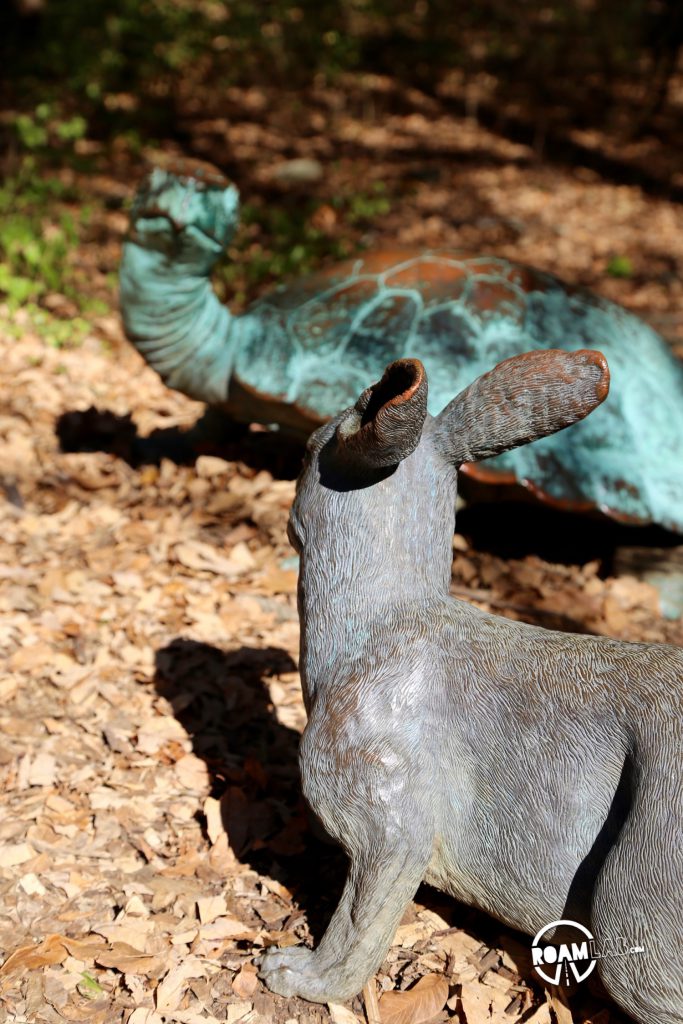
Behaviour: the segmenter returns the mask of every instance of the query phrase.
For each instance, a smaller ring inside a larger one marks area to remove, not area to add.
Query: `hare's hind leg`
[[[614,1000],[641,1024],[683,1024],[683,781],[681,777],[683,750],[678,749],[674,758],[668,750],[663,756],[661,735],[659,756],[649,758],[635,770],[635,790],[630,812],[617,841],[607,857],[597,882],[593,900],[592,923],[599,953],[604,949],[605,955],[598,960],[598,968],[605,987]],[[613,954],[641,947],[644,951]]]

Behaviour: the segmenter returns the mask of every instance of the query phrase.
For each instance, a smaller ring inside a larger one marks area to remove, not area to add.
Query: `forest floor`
[[[0,830],[0,1022],[242,1022],[246,1024],[374,1021],[370,995],[341,1008],[272,996],[257,979],[253,957],[265,947],[318,940],[343,882],[344,859],[311,836],[299,794],[295,750],[305,721],[297,671],[296,571],[285,530],[297,459],[259,432],[221,452],[189,453],[182,435],[204,412],[198,404],[167,390],[123,339],[111,283],[127,222],[122,206],[141,173],[141,162],[122,151],[102,158],[96,175],[65,167],[54,172],[93,209],[68,260],[107,309],[92,315],[78,345],[51,346],[29,313],[4,306],[0,312],[0,430],[4,500],[0,506],[0,649],[7,660],[0,676],[0,773],[5,801]],[[315,90],[305,106],[256,88],[188,100],[184,144],[143,153],[150,160],[183,150],[212,159],[235,178],[255,211],[232,258],[277,250],[258,219],[274,207],[310,213],[321,255],[382,243],[449,246],[513,257],[594,288],[650,320],[683,356],[683,206],[582,166],[560,166],[419,94],[394,98],[391,83],[378,78],[345,93]],[[662,617],[656,590],[632,576],[611,574],[612,533],[604,524],[562,520],[527,506],[517,521],[521,536],[500,546],[501,522],[510,530],[515,511],[491,505],[478,517],[466,509],[454,546],[453,592],[479,606],[526,621],[630,639],[683,643],[682,624]],[[406,915],[375,984],[383,1024],[447,1021],[603,1024],[625,1021],[612,1004],[582,987],[569,1001],[543,988],[531,971],[528,940],[424,887]],[[233,268],[228,277],[240,307],[275,277],[268,266],[258,277]],[[70,299],[56,292],[42,302],[50,317],[68,323],[74,311]],[[323,176],[302,184],[288,160],[319,160]],[[638,530],[626,530],[617,543],[638,544]]]

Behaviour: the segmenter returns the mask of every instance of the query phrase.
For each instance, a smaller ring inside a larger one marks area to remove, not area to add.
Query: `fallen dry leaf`
[[[56,777],[56,772],[57,766],[55,757],[48,753],[45,752],[37,754],[32,761],[27,772],[27,781],[29,786],[50,786],[54,784]]]
[[[165,1017],[153,1010],[140,1007],[134,1009],[128,1020],[128,1024],[165,1024]]]
[[[552,990],[547,990],[548,999],[557,1024],[573,1024],[573,1016],[570,1009],[564,992],[560,989],[554,989]]]
[[[199,933],[202,938],[214,941],[230,938],[237,938],[249,941],[254,939],[256,934],[254,930],[248,928],[238,919],[228,915],[216,919],[200,927]]]
[[[225,832],[218,836],[218,837],[209,854],[209,861],[213,869],[219,876],[224,877],[233,873],[239,872],[241,865],[235,853],[229,843],[227,835]]]
[[[0,868],[10,868],[24,863],[32,859],[36,854],[35,849],[29,844],[24,842],[17,844],[6,844],[0,846]]]
[[[362,991],[362,997],[367,1024],[382,1024],[377,991],[376,979],[372,977],[368,979]]]
[[[107,946],[106,940],[97,935],[91,935],[84,939],[77,939],[69,937],[63,937],[62,941],[71,956],[77,959],[85,962],[94,960],[98,955],[106,950]]]
[[[359,1018],[350,1010],[342,1004],[332,1003],[328,1003],[328,1007],[333,1024],[361,1024]]]
[[[232,984],[233,991],[236,995],[245,999],[251,997],[257,989],[259,984],[257,970],[253,964],[245,964],[233,979]]]
[[[153,930],[153,923],[147,920],[127,916],[121,918],[111,925],[99,926],[96,930],[112,944],[112,948],[123,949],[124,946],[143,955],[151,954],[154,950],[147,948],[150,936]]]
[[[30,896],[35,895],[40,896],[44,896],[46,892],[45,887],[35,873],[28,873],[20,877],[19,884],[26,894]]]
[[[224,459],[216,456],[204,455],[200,455],[196,461],[195,467],[198,476],[210,479],[216,476],[230,474],[231,470],[231,464]]]
[[[461,986],[460,997],[460,1003],[463,1013],[468,1024],[501,1024],[510,1020],[505,1011],[511,1000],[508,996],[498,990],[475,981],[470,981]]]
[[[210,545],[197,541],[176,544],[175,554],[178,561],[185,567],[190,569],[209,572],[228,577],[235,577],[254,568],[255,562],[253,556],[246,545],[242,543],[236,544],[227,558]]]
[[[21,947],[13,952],[5,961],[0,969],[0,979],[3,989],[18,975],[37,970],[46,966],[62,963],[66,959],[68,952],[61,935],[53,934],[38,944]]]
[[[103,967],[113,968],[125,974],[149,974],[154,972],[165,963],[162,958],[151,954],[145,954],[123,942],[114,942],[110,949],[97,953],[94,960]]]
[[[442,975],[428,974],[423,977],[410,989],[406,991],[384,993],[379,1001],[379,1006],[382,1024],[422,1024],[442,1010],[448,998],[448,983]]]
[[[525,1024],[551,1024],[551,1014],[549,1002],[543,1002],[533,1013],[533,1014],[525,1019]]]
[[[243,1002],[231,1003],[227,1005],[227,1024],[237,1024],[235,1023],[242,1020],[251,1012],[254,1005],[250,1002],[241,1001]]]
[[[201,924],[208,924],[220,917],[224,917],[227,913],[227,905],[224,896],[216,896],[212,897],[207,897],[197,900],[197,911]]]
[[[176,1009],[171,1016],[165,1016],[166,1024],[223,1024],[215,1016],[195,1010],[180,1010]]]
[[[206,788],[209,782],[209,775],[206,764],[202,759],[193,754],[187,754],[175,762],[174,769],[177,777],[182,786],[190,790],[199,791]]]
[[[428,937],[432,930],[428,924],[417,920],[411,923],[399,926],[394,939],[394,943],[404,948],[412,948],[417,942],[422,941]]]
[[[200,961],[197,957],[189,957],[169,971],[157,987],[155,997],[157,1010],[161,1013],[168,1013],[177,1009],[187,988],[187,981],[205,977],[209,970],[208,963]]]
[[[222,814],[220,801],[212,797],[208,797],[204,803],[203,808],[207,824],[207,834],[212,845],[215,845],[221,835],[225,834],[222,818]]]

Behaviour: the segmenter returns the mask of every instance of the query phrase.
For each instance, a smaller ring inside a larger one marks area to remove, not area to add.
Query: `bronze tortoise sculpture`
[[[471,258],[454,251],[382,251],[369,253],[272,291],[236,317],[215,297],[209,274],[238,225],[238,190],[218,173],[195,164],[171,170],[153,169],[135,197],[120,273],[121,308],[127,336],[168,385],[224,411],[238,421],[272,424],[302,438],[351,402],[365,381],[374,378],[388,362],[409,354],[421,358],[430,379],[430,413],[437,414],[451,398],[491,364],[526,350],[599,346],[610,363],[613,384],[609,400],[590,418],[562,432],[462,469],[464,474],[486,482],[519,483],[545,501],[580,512],[594,508],[626,522],[653,522],[683,533],[683,366],[652,328],[617,305],[583,290],[569,287],[553,276],[498,257]]]

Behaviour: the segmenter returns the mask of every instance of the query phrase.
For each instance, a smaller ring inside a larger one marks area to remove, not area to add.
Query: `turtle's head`
[[[151,252],[158,252],[171,264],[186,272],[207,273],[232,237],[238,224],[239,196],[237,188],[209,165],[196,162],[183,161],[168,168],[155,168],[146,178],[137,192],[131,211],[130,241]]]

